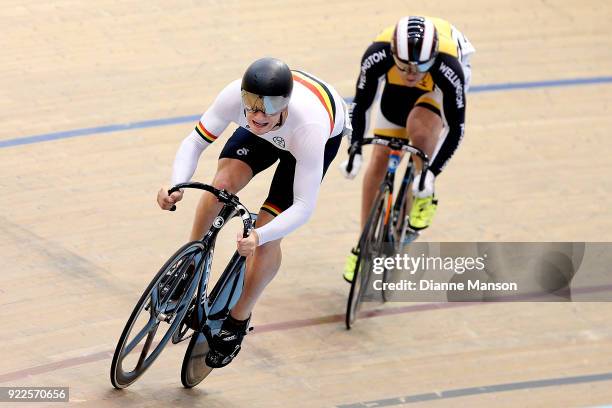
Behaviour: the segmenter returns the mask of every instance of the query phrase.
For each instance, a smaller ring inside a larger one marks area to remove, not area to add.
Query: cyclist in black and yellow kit
[[[413,203],[409,218],[409,225],[417,231],[429,226],[437,208],[437,200],[434,194],[434,182],[456,150],[464,134],[466,92],[469,86],[471,69],[469,60],[475,49],[463,34],[447,21],[437,18],[414,16],[400,18],[398,23],[382,31],[366,51],[363,57],[352,108],[352,132],[351,145],[358,150],[351,173],[346,172],[348,159],[340,167],[346,178],[355,178],[362,162],[359,144],[368,129],[368,114],[378,92],[379,84],[383,82],[374,132],[375,136],[409,138],[412,145],[422,150],[430,157],[431,165],[425,177],[425,187],[421,192],[417,188],[421,176],[419,159],[414,161],[418,172],[413,183]],[[386,172],[389,152],[389,148],[382,146],[374,146],[371,160],[363,180],[361,219],[362,229],[365,223],[377,190]],[[347,260],[344,276],[347,281],[352,281],[357,256],[354,249]]]

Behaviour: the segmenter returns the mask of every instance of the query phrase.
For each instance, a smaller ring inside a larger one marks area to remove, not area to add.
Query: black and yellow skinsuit
[[[448,133],[431,165],[430,170],[437,176],[456,150],[464,134],[465,111],[466,101],[465,92],[466,84],[461,59],[465,52],[462,48],[462,44],[468,44],[472,51],[471,44],[449,23],[442,19],[426,17],[433,22],[438,32],[439,52],[434,64],[422,80],[414,87],[407,87],[402,81],[392,55],[390,42],[394,31],[394,25],[382,31],[364,53],[361,63],[361,72],[357,81],[352,110],[353,143],[362,140],[366,129],[366,114],[375,99],[380,79],[384,77],[385,81],[380,100],[380,111],[386,119],[402,129],[375,129],[374,133],[378,136],[406,137],[405,132],[406,120],[413,106],[419,106],[429,109],[445,119],[448,127]],[[437,87],[443,95],[442,106],[426,95]],[[460,41],[456,36],[461,36],[464,41]]]

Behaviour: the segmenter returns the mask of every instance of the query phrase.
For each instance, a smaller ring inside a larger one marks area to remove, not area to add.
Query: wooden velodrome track
[[[181,388],[179,374],[184,345],[168,347],[153,367],[136,383],[123,392],[112,389],[108,377],[111,354],[129,312],[153,273],[188,236],[197,195],[190,192],[176,213],[160,212],[155,202],[156,191],[168,182],[175,150],[197,121],[184,116],[199,116],[226,83],[240,76],[251,60],[270,54],[330,81],[344,96],[351,97],[362,52],[379,30],[411,12],[445,17],[465,32],[478,50],[473,60],[473,91],[468,97],[467,133],[461,148],[436,185],[441,204],[434,225],[422,238],[433,241],[612,241],[612,137],[612,37],[609,31],[612,7],[606,0],[489,2],[482,0],[449,2],[351,1],[263,1],[97,2],[5,0],[0,11],[3,33],[0,80],[0,187],[3,194],[0,216],[0,303],[2,312],[0,385],[70,386],[70,404],[90,406],[282,407],[365,406],[598,406],[612,403],[612,305],[604,303],[440,304],[392,304],[346,331],[341,320],[349,287],[340,279],[344,259],[357,234],[360,182],[344,180],[337,170],[344,148],[326,177],[314,219],[284,241],[284,264],[255,310],[255,335],[248,336],[239,359],[191,391]],[[271,171],[253,181],[239,197],[256,210],[267,192]],[[218,154],[227,137],[222,137],[202,158],[195,179],[210,182]],[[216,256],[233,252],[231,231]]]

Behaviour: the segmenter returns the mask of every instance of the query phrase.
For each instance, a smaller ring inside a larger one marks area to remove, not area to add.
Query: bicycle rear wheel
[[[110,377],[112,385],[117,389],[125,388],[138,379],[154,362],[180,325],[187,311],[197,285],[193,284],[193,278],[199,275],[204,252],[203,243],[196,241],[184,245],[165,263],[147,287],[134,308],[123,330],[116,347],[111,364]],[[157,333],[161,327],[161,333]]]
[[[206,313],[206,322],[203,326],[203,331],[196,331],[192,337],[185,353],[181,370],[181,381],[184,387],[191,388],[203,381],[214,369],[206,365],[205,359],[209,349],[208,339],[220,330],[222,323],[238,300],[242,292],[244,283],[245,259],[236,252],[233,256],[211,292]]]
[[[208,340],[204,333],[200,332],[196,332],[191,338],[184,356],[181,372],[181,382],[185,388],[191,388],[197,385],[207,377],[212,371],[214,369],[206,365],[205,359],[210,349],[209,347]]]
[[[389,187],[385,185],[378,193],[375,200],[367,222],[359,241],[359,253],[351,286],[347,303],[347,309],[345,319],[346,328],[350,330],[355,321],[361,305],[362,299],[368,285],[375,251],[378,250],[377,243],[383,241],[384,237],[384,217],[387,206],[387,202],[390,198]]]

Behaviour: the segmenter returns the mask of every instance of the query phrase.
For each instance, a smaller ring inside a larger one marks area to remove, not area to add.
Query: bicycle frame
[[[207,295],[207,288],[216,237],[219,231],[227,221],[236,216],[241,216],[243,223],[243,237],[248,236],[254,225],[254,216],[241,204],[236,196],[223,190],[218,190],[210,186],[197,183],[188,185],[180,184],[174,187],[169,193],[184,187],[193,187],[212,192],[224,205],[212,224],[209,230],[201,240],[206,255],[204,260],[199,264],[198,275],[192,281],[187,294],[190,303],[195,299],[191,322],[196,324],[195,329],[184,355],[181,371],[181,383],[187,388],[192,388],[201,382],[214,369],[207,366],[204,359],[209,350],[209,344],[215,332],[220,330],[224,319],[241,295],[245,277],[245,257],[241,256],[236,251],[217,281],[209,295]],[[197,292],[194,296],[197,284]]]
[[[387,204],[384,210],[384,234],[386,242],[393,242],[395,239],[391,226],[397,223],[405,192],[405,188],[400,190],[392,207],[395,182],[395,175],[402,158],[400,150],[391,150],[388,157],[387,171],[379,190],[388,196],[385,199]],[[404,179],[409,176],[410,164],[407,167],[404,177],[402,181],[402,186],[408,182]]]
[[[401,237],[396,237],[393,233],[392,226],[403,226],[398,224],[403,208],[403,204],[406,197],[407,189],[413,178],[412,163],[409,158],[398,194],[392,207],[394,190],[395,176],[397,170],[400,164],[402,156],[402,152],[407,152],[416,155],[422,161],[422,174],[426,174],[429,164],[429,160],[426,154],[419,149],[409,144],[408,140],[396,138],[384,138],[375,137],[364,139],[359,145],[375,144],[389,147],[391,150],[389,154],[387,171],[379,189],[380,193],[388,194],[389,196],[385,198],[387,204],[385,209],[384,224],[384,233],[386,238],[385,242],[393,242]],[[354,156],[356,153],[356,149],[351,149],[347,171],[351,172]],[[423,190],[425,178],[421,176],[418,189]]]
[[[214,220],[210,228],[200,241],[203,246],[203,250],[197,257],[205,254],[203,259],[196,259],[196,277],[186,291],[192,298],[194,291],[200,301],[196,302],[196,321],[200,323],[201,330],[208,319],[222,318],[229,311],[232,301],[236,302],[235,295],[239,282],[243,282],[243,277],[234,281],[227,302],[220,308],[214,308],[213,301],[220,295],[214,289],[225,285],[216,285],[209,297],[207,293],[212,259],[217,235],[225,223],[236,216],[240,216],[243,222],[243,237],[247,237],[253,228],[253,219],[251,214],[239,201],[238,197],[224,190],[219,190],[211,186],[200,183],[181,183],[169,190],[169,194],[183,188],[193,188],[208,191],[215,195],[224,205]],[[245,257],[235,254],[220,277],[219,283],[230,278],[229,274],[236,266],[245,261]]]

